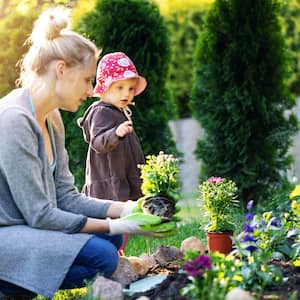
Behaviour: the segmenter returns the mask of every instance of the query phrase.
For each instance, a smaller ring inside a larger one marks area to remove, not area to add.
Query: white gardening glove
[[[120,216],[121,218],[131,214],[136,209],[137,205],[137,201],[127,200],[129,201],[124,202],[123,209],[121,212]]]
[[[131,221],[119,219],[108,219],[109,225],[109,232],[111,235],[122,234],[141,234],[141,230],[140,226],[145,224],[141,221]]]

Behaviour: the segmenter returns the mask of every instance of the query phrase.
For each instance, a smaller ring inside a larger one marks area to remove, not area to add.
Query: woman
[[[93,43],[82,36],[67,29],[69,20],[64,11],[57,9],[50,9],[41,14],[35,25],[29,40],[31,47],[23,59],[20,77],[18,81],[20,88],[12,91],[0,101],[0,241],[0,295],[11,295],[16,299],[18,295],[31,295],[40,294],[51,298],[57,290],[83,286],[84,280],[91,279],[98,273],[108,277],[115,271],[118,261],[118,249],[122,242],[122,234],[145,234],[155,236],[155,232],[143,232],[140,227],[144,222],[119,219],[132,212],[136,205],[133,201],[121,202],[95,199],[79,193],[74,185],[73,177],[68,168],[68,159],[64,144],[64,129],[59,109],[75,112],[83,101],[94,92],[92,84],[95,75],[97,58],[99,51]]]

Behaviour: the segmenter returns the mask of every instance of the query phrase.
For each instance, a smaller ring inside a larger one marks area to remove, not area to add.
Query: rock
[[[230,291],[227,294],[225,300],[254,300],[254,299],[250,294],[250,293],[241,288],[237,287],[235,288],[234,288]]]
[[[144,253],[140,255],[140,259],[144,262],[148,269],[148,270],[155,266],[157,264],[155,258],[152,256],[145,253]]]
[[[151,255],[154,257],[158,264],[166,264],[166,263],[175,261],[180,260],[183,258],[183,254],[178,248],[170,246],[159,245],[157,248],[157,250]]]
[[[148,271],[149,269],[145,262],[145,261],[138,257],[132,256],[128,257],[126,257],[129,262],[132,266],[136,273],[140,276],[141,276],[145,275]]]
[[[125,287],[132,282],[137,280],[139,276],[130,263],[126,258],[127,257],[119,257],[119,262],[118,266],[116,270],[112,275],[111,278],[116,281],[120,283],[121,283],[122,286]]]
[[[92,288],[93,298],[97,299],[106,300],[113,300],[111,299],[118,300],[122,300],[124,299],[123,294],[123,288],[121,284],[112,280],[106,278],[102,276],[98,276],[92,285]]]
[[[149,300],[151,299],[145,296],[142,296],[136,299],[137,300]]]
[[[180,250],[185,254],[186,254],[187,250],[195,251],[199,251],[200,254],[204,254],[205,252],[205,248],[201,240],[194,236],[190,236],[192,237],[186,238],[186,239],[182,241]]]

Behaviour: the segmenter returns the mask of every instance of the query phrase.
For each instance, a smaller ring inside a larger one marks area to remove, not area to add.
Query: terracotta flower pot
[[[206,232],[207,238],[208,248],[209,252],[215,252],[217,251],[226,255],[227,254],[232,250],[232,234],[231,232],[221,233],[210,232]]]
[[[147,213],[159,216],[164,220],[169,221],[167,220],[171,220],[175,212],[175,201],[167,196],[163,195],[159,195],[155,196],[150,196],[145,199],[142,205],[142,208],[145,213]]]

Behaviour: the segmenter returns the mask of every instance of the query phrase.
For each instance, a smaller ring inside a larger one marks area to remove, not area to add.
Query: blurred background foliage
[[[166,126],[168,120],[180,119],[192,116],[190,101],[196,60],[195,53],[197,42],[203,33],[206,16],[214,1],[210,0],[130,0],[128,4],[149,8],[148,15],[142,14],[144,18],[137,18],[136,12],[123,15],[121,11],[107,10],[106,15],[97,20],[96,0],[75,0],[71,1],[63,0],[0,0],[0,97],[4,95],[15,86],[14,82],[18,75],[17,62],[27,50],[24,42],[31,31],[33,21],[43,8],[59,4],[71,8],[74,29],[92,37],[100,47],[104,47],[104,53],[110,51],[121,50],[128,53],[136,63],[141,74],[150,78],[150,89],[136,101],[141,101],[134,110],[137,129],[146,153],[156,153],[158,148],[171,152],[176,152],[174,144]],[[280,13],[279,17],[283,35],[288,47],[291,62],[288,79],[288,87],[293,97],[300,95],[300,74],[299,70],[300,48],[300,0],[282,0]],[[84,109],[95,99],[91,98],[75,114],[63,112],[63,116],[66,128],[66,144],[70,157],[70,166],[75,176],[76,183],[80,190],[83,183],[86,146],[82,138],[82,134],[76,123],[77,117],[83,114]],[[144,29],[149,39],[153,38],[154,43],[153,48],[149,42],[146,48],[141,43],[134,44],[135,34],[140,35],[139,27]],[[165,31],[160,31],[159,35],[164,36],[165,44],[160,44],[159,36],[150,36],[152,28],[148,20],[155,20],[160,27],[165,27]],[[158,82],[151,70],[151,66],[147,62],[148,56],[152,59],[159,59],[159,53],[165,61],[161,61],[155,64],[155,72],[159,72],[162,82]],[[121,33],[125,30],[121,25],[117,27],[121,17],[123,26],[130,26],[127,37],[131,42],[126,44],[124,40],[118,40],[115,30]],[[100,37],[93,36],[92,28],[87,25],[103,26],[100,21],[105,23]],[[113,0],[111,4],[127,4],[122,0]],[[154,118],[156,126],[152,126],[148,118]],[[104,31],[109,32],[105,41],[103,35]],[[150,50],[146,59],[141,53],[146,53]],[[160,118],[162,122],[162,131],[159,127]],[[97,1],[105,3],[109,6],[109,1]],[[158,92],[160,88],[163,96]],[[160,141],[156,145],[153,141]],[[151,109],[146,111],[150,104]],[[122,45],[122,50],[117,46]],[[157,82],[159,86],[155,89]]]

